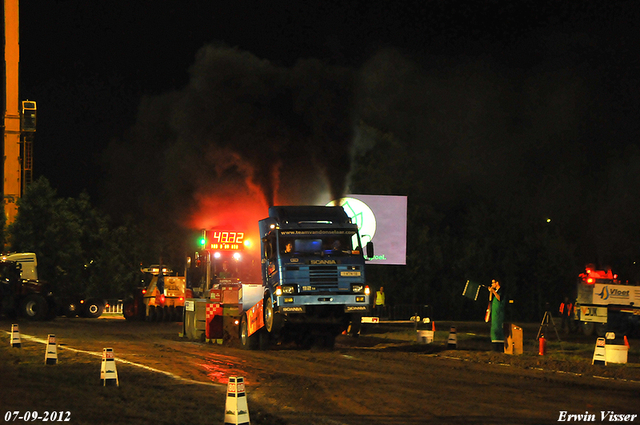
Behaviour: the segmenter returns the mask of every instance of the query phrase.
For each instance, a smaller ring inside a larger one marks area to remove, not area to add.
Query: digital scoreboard
[[[204,230],[201,242],[201,244],[206,250],[229,251],[238,251],[244,249],[245,236],[244,232],[221,230]]]

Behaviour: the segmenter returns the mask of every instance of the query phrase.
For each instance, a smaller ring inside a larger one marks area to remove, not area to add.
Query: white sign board
[[[347,195],[336,203],[332,202],[327,205],[341,205],[347,214],[358,227],[363,246],[370,241],[374,243],[374,257],[368,261],[372,264],[397,265],[406,265],[407,208],[407,196],[367,195]]]
[[[640,286],[621,285],[601,284],[598,283],[594,284],[593,297],[593,304],[602,305],[640,305]]]

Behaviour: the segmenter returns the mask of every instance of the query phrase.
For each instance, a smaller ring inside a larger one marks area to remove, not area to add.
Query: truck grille
[[[337,266],[309,266],[309,270],[310,284],[317,287],[338,287],[338,273]]]

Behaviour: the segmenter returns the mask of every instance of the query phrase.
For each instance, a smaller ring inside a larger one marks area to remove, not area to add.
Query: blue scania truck
[[[357,226],[352,222],[341,206],[274,206],[269,209],[269,217],[259,221],[261,244],[261,261],[264,296],[261,305],[248,311],[242,322],[241,337],[244,346],[263,345],[261,341],[294,341],[304,347],[318,341],[330,349],[334,345],[336,336],[346,331],[355,336],[359,333],[362,317],[370,310],[370,294],[365,278],[365,258]],[[369,242],[365,248],[367,257],[373,257],[373,245]]]

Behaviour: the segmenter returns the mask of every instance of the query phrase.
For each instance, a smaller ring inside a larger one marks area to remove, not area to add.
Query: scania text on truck
[[[585,335],[591,335],[595,332],[600,336],[604,336],[606,331],[629,335],[640,331],[640,286],[636,285],[625,284],[610,270],[595,270],[595,267],[588,266],[583,274],[579,275],[577,287],[577,296],[574,313],[576,319],[580,325]]]

